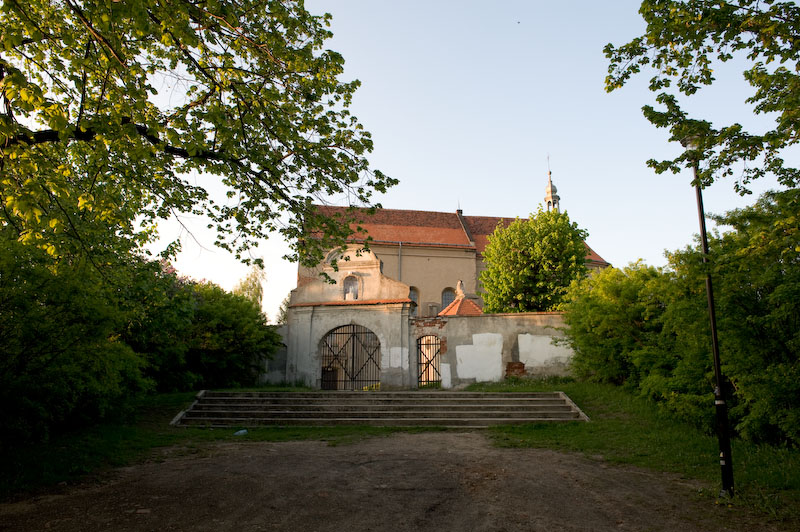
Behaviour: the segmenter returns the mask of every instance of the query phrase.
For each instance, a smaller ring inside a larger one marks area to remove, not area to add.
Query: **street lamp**
[[[708,266],[708,259],[709,253],[701,186],[699,178],[699,158],[695,153],[692,158],[693,162],[693,172],[697,203],[702,247],[704,268],[706,272],[706,286],[712,345],[715,380],[714,397],[715,395],[716,427],[720,452],[720,462],[722,481],[722,489],[720,496],[734,496],[734,485],[729,426],[727,407],[723,392],[723,379],[720,362],[711,272]],[[684,139],[681,143],[684,147],[693,150],[698,150],[697,137]]]

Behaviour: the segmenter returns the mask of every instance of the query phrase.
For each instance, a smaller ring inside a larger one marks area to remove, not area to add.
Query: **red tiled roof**
[[[480,253],[484,251],[488,241],[488,236],[492,234],[498,225],[501,224],[506,228],[516,218],[493,217],[473,216],[464,216],[467,225],[474,238],[476,250]]]
[[[483,314],[481,308],[471,300],[461,297],[451,302],[448,306],[439,313],[438,316],[453,316],[457,315],[464,316],[478,316]]]
[[[460,247],[475,250],[482,254],[488,242],[488,236],[492,234],[498,225],[508,226],[516,218],[475,216],[462,216],[468,230],[472,236],[474,245],[470,240],[461,224],[458,213],[448,213],[412,210],[380,209],[371,215],[364,213],[360,225],[372,238],[375,243],[395,244],[399,243],[424,246]],[[609,264],[586,244],[588,261],[603,265]],[[346,213],[346,207],[320,206],[319,208],[323,213],[331,215]],[[353,236],[354,240],[362,240],[367,237],[363,232]]]
[[[453,246],[471,248],[471,244],[459,221],[456,213],[448,213],[410,210],[379,209],[373,214],[363,214],[359,224],[366,233],[358,233],[354,238],[360,240],[365,238],[367,233],[375,242],[429,245]],[[326,206],[320,208],[325,214],[334,214],[345,213],[346,208]]]
[[[610,263],[607,262],[585,243],[584,244],[587,250],[586,260],[592,262],[597,263],[604,266],[610,266]]]

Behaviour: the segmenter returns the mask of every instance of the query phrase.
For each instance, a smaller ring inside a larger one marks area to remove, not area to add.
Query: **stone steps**
[[[347,425],[402,426],[485,427],[489,425],[568,421],[588,421],[588,417],[562,392],[536,393],[415,392],[225,392],[201,391],[190,408],[176,416],[172,423],[177,426],[246,427],[269,425]]]

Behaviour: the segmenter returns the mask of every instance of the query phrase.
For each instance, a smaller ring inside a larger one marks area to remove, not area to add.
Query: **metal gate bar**
[[[375,390],[380,388],[380,343],[376,335],[365,327],[358,325],[347,325],[331,330],[321,342],[322,368],[321,388],[328,390]]]

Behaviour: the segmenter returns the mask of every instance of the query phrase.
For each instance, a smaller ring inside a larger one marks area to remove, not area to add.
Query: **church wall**
[[[564,328],[563,317],[558,313],[518,313],[514,314],[490,314],[478,316],[452,316],[412,320],[410,345],[416,345],[416,339],[425,335],[437,335],[443,344],[440,350],[441,362],[442,386],[448,388],[472,382],[497,381],[504,379],[506,366],[510,362],[523,362],[528,375],[544,376],[568,374],[568,365],[573,351],[564,345],[553,345],[552,339],[565,337],[560,328]]]
[[[455,288],[458,280],[462,280],[467,294],[474,295],[476,291],[476,253],[474,249],[422,247],[372,244],[370,248],[381,261],[384,275],[414,287],[419,291],[418,316],[435,316],[441,309],[441,293],[446,288]]]
[[[295,307],[289,309],[286,327],[281,330],[287,348],[285,358],[280,354],[268,364],[268,370],[264,378],[267,382],[299,382],[315,388],[321,388],[321,361],[320,342],[331,330],[342,325],[357,324],[366,327],[376,334],[380,343],[381,389],[408,389],[417,387],[417,339],[426,335],[436,335],[440,340],[440,371],[443,389],[475,382],[503,380],[508,362],[522,362],[528,375],[540,376],[567,375],[572,352],[566,345],[553,345],[553,338],[564,338],[562,316],[558,313],[530,313],[420,318],[410,318],[408,302],[376,305],[342,305]]]
[[[267,360],[265,363],[264,371],[260,377],[259,382],[267,384],[283,384],[287,383],[286,375],[286,371],[288,359],[288,351],[286,342],[288,335],[288,326],[284,324],[276,329],[283,340],[281,347],[277,351],[272,358]]]
[[[357,297],[348,299],[360,300],[404,299],[408,297],[408,286],[382,274],[380,270],[380,260],[371,252],[358,252],[355,246],[343,253],[334,255],[338,258],[338,269],[334,270],[328,261],[315,268],[300,267],[298,287],[291,292],[290,305],[327,302],[346,301],[344,283],[347,278],[354,279],[357,290]],[[326,282],[320,274],[325,273],[333,282]]]
[[[322,355],[320,344],[324,337],[332,330],[338,327],[352,324],[364,326],[376,335],[380,343],[381,389],[410,388],[412,383],[408,342],[408,315],[410,303],[393,303],[395,304],[303,306],[289,308],[287,315],[287,327],[284,338],[289,355],[285,366],[286,382],[299,382],[314,388],[320,388],[322,375]],[[270,365],[270,369],[277,373],[281,368]]]

